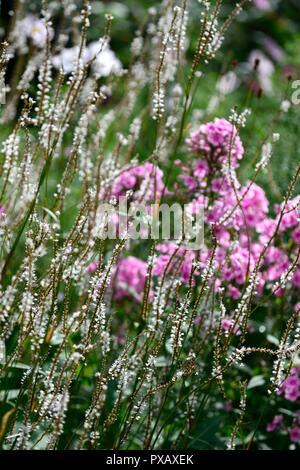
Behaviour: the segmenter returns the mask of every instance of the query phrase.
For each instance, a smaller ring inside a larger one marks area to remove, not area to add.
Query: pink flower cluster
[[[256,289],[259,296],[264,288],[272,289],[275,283],[288,271],[300,242],[299,205],[300,197],[298,196],[287,203],[275,206],[273,218],[269,213],[269,202],[262,188],[249,180],[244,186],[234,185],[223,171],[223,162],[230,158],[231,165],[237,169],[244,152],[243,146],[235,127],[225,119],[216,119],[212,122],[203,124],[191,134],[187,142],[192,155],[185,167],[180,161],[176,161],[181,170],[179,181],[183,181],[183,187],[178,184],[176,189],[182,192],[187,191],[186,197],[190,199],[189,208],[192,215],[204,207],[206,229],[212,224],[218,243],[214,258],[215,272],[212,281],[216,290],[220,287],[225,287],[225,296],[236,301],[241,297],[245,283],[260,260]],[[133,200],[147,203],[154,200],[154,194],[160,195],[164,192],[163,173],[161,169],[148,162],[133,168],[128,167],[116,178],[111,191],[117,197],[126,195],[127,191],[131,190]],[[162,277],[167,268],[167,275],[174,275],[188,285],[196,255],[195,251],[187,250],[182,245],[178,250],[173,242],[167,241],[157,246],[157,255],[152,272],[154,276]],[[133,257],[120,260],[116,278],[116,299],[129,295],[140,301],[144,285],[147,267],[143,261]],[[212,253],[212,248],[206,244],[197,254],[198,268],[194,273],[193,283],[197,276],[202,274]],[[288,284],[293,299],[300,296],[300,264],[295,270]],[[280,297],[283,292],[281,288],[276,288],[275,295]]]
[[[261,10],[266,11],[271,9],[272,7],[272,6],[269,0],[253,0],[254,5]]]
[[[292,369],[291,374],[283,383],[280,388],[277,394],[280,395],[284,394],[285,399],[292,402],[299,403],[300,391],[300,377],[299,379],[300,366],[299,366]],[[296,411],[291,426],[289,426],[289,435],[291,442],[298,443],[300,442],[300,411]],[[287,428],[284,423],[283,416],[282,414],[275,416],[272,422],[268,424],[266,429],[269,433],[273,431]]]
[[[117,267],[116,272],[113,277],[115,277],[114,281],[114,297],[116,300],[125,297],[130,296],[139,302],[141,302],[144,289],[147,269],[147,264],[136,257],[130,256],[129,257],[121,259]]]
[[[300,366],[299,366],[291,370],[292,374],[284,381],[279,390],[277,393],[279,395],[283,393],[284,393],[284,395],[285,399],[293,402],[297,401],[300,396],[300,377],[299,379]]]
[[[192,167],[188,168],[181,166],[184,172],[183,178],[185,185],[193,191],[200,185],[205,186],[204,178],[214,175],[219,170],[226,159],[230,159],[230,165],[234,168],[238,167],[238,160],[242,159],[244,153],[244,149],[236,128],[224,118],[217,118],[212,122],[200,125],[200,127],[191,133],[190,138],[186,139],[189,151],[201,157],[195,161]],[[176,161],[177,164],[181,165],[179,161]]]
[[[281,233],[286,231],[288,229],[293,229],[292,236],[296,243],[299,242],[300,236],[299,232],[300,230],[299,220],[300,212],[300,196],[296,196],[296,197],[288,202],[285,207],[281,204],[282,205],[275,205],[275,212],[278,214],[276,220],[277,224],[280,220],[280,225],[279,230]],[[283,216],[281,214],[282,209],[284,209]]]
[[[112,187],[112,194],[117,197],[125,196],[128,191],[132,190],[134,199],[140,202],[144,201],[145,202],[153,201],[155,195],[160,196],[164,190],[163,173],[161,169],[154,165],[148,162],[135,167],[126,169],[117,177]]]
[[[195,154],[196,159],[189,162],[189,167],[184,167],[180,161],[176,162],[183,172],[180,176],[192,199],[192,212],[197,212],[202,205],[205,210],[205,223],[213,224],[218,242],[215,259],[218,275],[214,280],[216,289],[222,285],[226,289],[228,296],[236,300],[241,296],[240,288],[251,274],[263,251],[266,243],[270,241],[278,226],[278,236],[274,237],[262,260],[257,278],[257,292],[261,293],[264,286],[278,280],[289,268],[295,252],[300,243],[299,204],[299,196],[288,202],[285,207],[276,205],[274,209],[275,217],[269,217],[269,202],[263,189],[249,180],[244,186],[236,186],[223,174],[221,164],[230,154],[235,167],[239,167],[239,161],[243,155],[243,147],[234,127],[224,119],[215,119],[214,121],[200,126],[187,140],[189,150]],[[291,283],[296,289],[295,295],[299,295],[300,281],[300,265],[292,276]],[[201,253],[200,258],[203,268],[211,254],[211,248]],[[282,295],[282,289],[277,289],[275,293],[278,296]],[[293,245],[289,250],[287,246],[293,239]],[[209,178],[211,170],[214,178]],[[236,246],[232,245],[235,238]]]
[[[177,278],[181,279],[185,284],[188,284],[191,276],[192,264],[195,258],[195,252],[191,251],[186,251],[183,246],[177,248],[175,244],[167,242],[167,243],[157,245],[157,249],[161,254],[157,256],[153,269],[153,275],[163,277],[165,270],[167,273],[177,273]],[[174,255],[176,251],[176,257]]]
[[[147,263],[133,256],[129,256],[120,260],[117,266],[112,273],[112,283],[114,287],[114,299],[117,300],[126,297],[131,297],[138,302],[141,302],[142,298],[142,294],[144,289],[147,269]],[[88,265],[86,271],[87,274],[92,274],[96,272],[98,267],[98,263],[94,261]],[[152,295],[152,290],[149,294]]]
[[[226,213],[229,213],[234,210],[233,214],[228,220],[224,222],[223,227],[232,227],[237,230],[251,228],[255,228],[265,220],[269,204],[264,192],[257,184],[248,181],[246,185],[238,190],[234,190],[225,179],[224,182],[214,201],[208,211],[208,222],[218,224],[222,219]],[[241,201],[238,205],[237,201]]]
[[[271,432],[277,429],[282,427],[283,419],[283,415],[281,414],[277,415],[275,415],[272,422],[268,424],[266,430],[269,432]]]
[[[121,259],[116,269],[114,283],[114,299],[119,299],[130,296],[139,302],[141,302],[144,289],[147,270],[147,265],[148,264],[133,256],[129,256],[129,257]],[[179,264],[177,256],[184,255],[184,248],[180,247],[173,262],[171,262],[167,270],[167,274],[173,272],[178,265],[177,277],[181,278],[186,285],[190,280],[192,262],[195,257],[195,253],[191,251],[187,252],[183,262]],[[156,258],[152,271],[153,276],[163,276],[169,262],[171,256],[173,255],[176,248],[174,244],[170,243],[168,244],[162,244],[157,246],[158,251],[161,251],[161,255]],[[153,293],[152,289],[150,289],[150,300],[152,299]]]
[[[295,443],[299,443],[300,441],[300,412],[296,412],[296,416],[293,420],[291,427],[289,429],[289,437],[291,442]],[[287,428],[284,424],[283,419],[284,418],[282,414],[278,414],[280,415],[275,415],[272,422],[268,424],[266,429],[268,433],[277,430],[282,430]]]

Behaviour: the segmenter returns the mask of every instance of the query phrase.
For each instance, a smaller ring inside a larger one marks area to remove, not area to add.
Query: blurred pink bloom
[[[120,327],[117,333],[117,340],[119,344],[124,345],[125,343],[125,331],[123,327]]]
[[[219,168],[227,157],[230,155],[232,167],[238,167],[237,161],[243,157],[244,149],[241,141],[234,126],[224,118],[214,118],[216,119],[212,122],[200,125],[200,127],[191,133],[190,138],[185,139],[189,146],[189,150],[196,154],[201,155],[204,162],[209,162]],[[203,162],[202,164],[201,172],[198,176],[203,177],[208,173],[209,169],[207,163],[203,166]],[[199,171],[199,167],[196,161],[195,169]]]
[[[300,302],[296,303],[296,305],[294,306],[294,310],[297,311],[299,310],[300,312]]]
[[[230,284],[228,289],[230,297],[231,297],[236,300],[240,298],[241,297],[241,293],[237,288]]]
[[[259,50],[253,50],[250,54],[248,60],[249,68],[253,69],[257,60],[259,60],[259,62],[256,73],[257,74],[257,78],[261,87],[266,94],[271,94],[273,90],[272,81],[272,76],[275,70],[273,62],[262,52]]]
[[[143,198],[144,201],[149,201],[154,199],[154,193],[158,196],[162,194],[164,189],[163,177],[163,173],[161,169],[148,162],[147,162],[133,168],[128,168],[128,170],[122,172],[115,180],[112,187],[112,192],[115,197],[125,196],[127,191],[131,189],[134,191],[133,198]]]
[[[89,273],[95,273],[97,271],[98,263],[95,261],[94,261],[87,267],[86,272]]]
[[[253,0],[254,5],[261,10],[265,11],[270,10],[272,6],[269,0]]]
[[[292,280],[292,282],[295,286],[300,287],[300,269],[297,269],[294,274]]]
[[[131,256],[122,259],[118,264],[116,270],[115,286],[115,290],[114,299],[120,299],[127,296],[131,296],[132,297],[139,302],[142,300],[143,293],[144,289],[147,270],[147,264],[136,257]],[[152,290],[149,295],[152,296]]]
[[[276,61],[281,61],[284,56],[284,52],[282,48],[271,38],[270,37],[266,37],[263,42],[263,44],[266,50],[271,57]]]
[[[272,423],[268,424],[267,427],[267,431],[269,432],[274,431],[277,427],[281,425],[283,420],[283,415],[281,414],[279,415],[275,415],[275,417],[273,419]]]
[[[293,442],[299,442],[300,438],[300,427],[296,426],[293,426],[290,430],[290,440]]]
[[[293,240],[294,238],[295,243],[300,244],[300,226],[299,226],[293,230],[292,235]]]

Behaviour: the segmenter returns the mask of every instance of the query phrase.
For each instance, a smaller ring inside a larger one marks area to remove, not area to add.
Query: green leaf
[[[13,368],[26,369],[26,370],[30,369],[30,366],[29,365],[18,362],[13,364],[9,367]]]
[[[268,334],[266,339],[271,343],[277,346],[279,345],[279,340],[277,338],[270,334]]]
[[[251,389],[259,386],[264,385],[265,381],[264,377],[262,375],[258,375],[254,377],[249,381],[247,389]]]

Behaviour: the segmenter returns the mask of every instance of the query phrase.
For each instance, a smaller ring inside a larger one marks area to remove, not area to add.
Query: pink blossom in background
[[[300,269],[297,269],[294,274],[292,279],[292,283],[296,286],[300,288]]]
[[[128,190],[134,190],[133,198],[139,200],[147,201],[154,200],[155,191],[157,196],[159,196],[163,193],[164,187],[162,170],[150,163],[145,163],[133,168],[129,168],[125,171],[122,171],[115,181],[112,187],[112,194],[117,197],[124,196]]]
[[[282,425],[283,419],[283,415],[281,414],[277,415],[274,416],[272,423],[268,424],[267,427],[267,431],[269,432],[273,431],[278,428],[277,427]]]
[[[222,321],[222,327],[225,331],[229,331],[232,326],[232,317],[228,315],[226,315],[224,319]],[[238,326],[239,325],[235,325],[233,332],[238,336],[242,335],[241,334],[241,331]]]
[[[280,222],[279,230],[282,232],[290,228],[296,227],[299,228],[299,224],[298,220],[300,216],[300,210],[299,206],[300,200],[300,196],[296,196],[295,198],[287,202],[287,204],[275,205],[274,209],[277,214],[276,222]],[[281,212],[284,207],[284,214],[285,215],[281,216]]]
[[[292,425],[289,429],[289,437],[291,442],[298,443],[300,440],[300,412],[296,412],[295,414],[295,418],[293,420]],[[275,415],[272,422],[268,424],[266,428],[267,432],[272,432],[276,430],[283,429],[287,429],[287,427],[284,422],[284,416],[281,414],[277,415]]]
[[[268,53],[273,59],[273,60],[278,61],[282,60],[284,56],[284,52],[282,48],[278,45],[276,41],[275,41],[270,37],[266,37],[263,42],[263,44],[265,48]]]
[[[276,221],[270,218],[266,217],[262,220],[262,221],[258,223],[256,227],[256,231],[260,234],[259,239],[260,243],[265,244],[263,243],[267,243],[270,239],[270,238],[275,231],[276,229]]]
[[[190,138],[186,139],[187,144],[190,151],[198,155],[201,155],[206,163],[202,168],[201,177],[211,171],[212,166],[219,167],[221,166],[225,159],[229,158],[230,155],[232,166],[238,166],[237,161],[243,157],[244,149],[241,141],[234,126],[224,118],[215,118],[215,120],[206,124],[203,124],[197,129],[191,133]],[[195,170],[198,170],[197,165]]]
[[[249,180],[246,187],[248,188],[250,186],[249,190],[245,189],[240,191],[240,194],[243,199],[241,204],[245,214],[246,222],[250,227],[254,227],[265,219],[265,216],[268,212],[268,207],[269,203],[266,197],[263,189],[256,184],[252,184]],[[245,194],[245,197],[242,196]]]
[[[240,298],[241,296],[241,292],[235,287],[231,284],[230,283],[228,290],[229,296],[236,300]]]
[[[282,205],[275,206],[275,218],[269,214],[269,203],[263,189],[255,183],[247,181],[245,185],[234,189],[223,174],[221,161],[229,157],[229,146],[233,135],[235,143],[234,159],[237,168],[244,151],[235,128],[226,120],[217,118],[213,121],[203,124],[186,140],[196,159],[191,158],[185,166],[179,161],[175,161],[181,171],[178,180],[177,192],[183,187],[187,190],[190,201],[188,208],[190,214],[195,214],[204,208],[205,224],[214,223],[215,233],[218,243],[214,259],[216,274],[213,279],[215,291],[220,287],[224,288],[225,295],[231,302],[239,300],[242,294],[242,287],[252,274],[259,259],[260,266],[256,276],[256,295],[261,296],[264,289],[274,290],[274,283],[289,270],[294,254],[286,250],[286,241],[280,239],[282,234],[289,242],[292,238],[297,243],[299,236],[299,196],[287,203],[283,216],[280,221],[278,237],[274,237],[266,250],[265,247],[277,229]],[[116,179],[113,186],[113,195],[118,196],[126,195],[128,190],[132,190],[132,200],[142,199],[147,202],[154,199],[154,187],[159,196],[164,191],[163,172],[148,162],[134,168],[127,167]],[[153,276],[161,277],[165,275],[170,276],[176,273],[177,278],[185,285],[189,283],[196,252],[192,250],[186,250],[183,245],[177,250],[175,242],[166,241],[156,246],[157,253],[152,270]],[[147,267],[146,262],[134,257],[129,257],[121,260],[116,271],[116,290],[114,298],[119,299],[125,296],[132,296],[137,302],[141,302]],[[204,249],[199,252],[199,267],[194,272],[192,283],[201,274],[206,265],[211,253],[204,240]],[[300,285],[300,265],[295,271],[288,285],[293,295],[298,296]],[[284,389],[290,401],[298,400],[298,388],[285,385]],[[274,295],[279,298],[284,292],[282,288],[276,288]],[[97,269],[97,263],[92,263],[87,269],[92,272]],[[223,328],[227,328],[231,320],[228,316],[224,321]],[[211,170],[214,176],[207,187],[208,176]],[[224,215],[230,213],[230,217],[223,221]],[[241,201],[237,205],[237,197]]]
[[[278,237],[272,237],[276,231],[283,204],[275,206],[275,218],[269,215],[269,202],[263,189],[255,183],[247,181],[245,185],[234,190],[222,172],[222,166],[219,159],[228,158],[228,143],[236,131],[228,121],[216,118],[214,121],[203,124],[193,132],[187,140],[188,149],[195,154],[195,159],[190,159],[185,166],[178,159],[176,163],[182,171],[179,177],[189,192],[189,196],[194,195],[191,204],[191,213],[196,213],[200,207],[204,207],[205,222],[214,224],[218,247],[215,254],[215,261],[217,265],[217,275],[214,281],[225,288],[226,293],[232,300],[238,300],[240,296],[240,288],[251,274],[257,261],[271,238],[272,242],[266,251],[261,262],[261,269],[257,274],[257,295],[262,295],[264,287],[273,288],[271,283],[279,280],[288,270],[292,261],[284,243],[277,244]],[[299,195],[287,204],[279,226],[279,234],[286,234],[288,240],[293,239],[297,244],[300,240],[299,211]],[[239,244],[227,257],[227,250],[230,246],[232,228],[239,233]],[[156,275],[161,275],[168,262],[168,257],[160,255],[155,269]],[[235,165],[239,167],[239,160],[243,154],[243,147],[236,137],[237,147]],[[293,276],[292,281],[293,288],[300,289],[300,277],[298,268]],[[186,283],[191,267],[186,260],[181,273]],[[276,288],[273,294],[277,297],[283,296],[283,288]],[[207,188],[207,181],[211,168],[214,176]],[[233,214],[222,222],[225,214],[229,213]],[[241,204],[237,204],[237,198],[241,200]],[[173,266],[169,265],[169,270],[171,273]],[[206,258],[201,265],[205,266]],[[208,197],[209,190],[212,196]]]
[[[266,11],[270,10],[272,6],[269,0],[253,0],[254,5],[261,10]]]
[[[250,54],[248,60],[248,65],[249,71],[253,71],[256,61],[259,60],[259,63],[256,70],[256,75],[260,86],[264,91],[264,92],[271,95],[273,91],[272,78],[275,68],[273,63],[262,51],[258,50],[253,50]]]
[[[298,375],[298,369],[293,369],[297,372],[295,372],[288,377],[282,384],[280,388],[276,394],[280,395],[284,392],[284,398],[289,401],[293,402],[297,401],[300,395],[300,379]]]
[[[290,434],[290,439],[292,442],[296,442],[296,443],[300,441],[300,427],[296,426],[294,426],[290,429],[289,436]]]
[[[176,250],[176,244],[167,242],[166,243],[157,245],[157,250],[163,254],[158,255],[155,261],[152,273],[153,275],[162,277],[168,265],[167,274],[178,267],[178,272],[180,279],[186,284],[190,283],[189,282],[192,269],[192,265],[196,255],[194,251],[190,250],[186,251],[184,258],[179,264],[179,258],[181,258],[185,251],[184,247],[180,247],[173,258],[173,255]],[[199,274],[199,272],[195,270],[195,274]]]
[[[296,244],[300,244],[300,226],[298,226],[298,227],[294,229],[292,233],[292,237]]]
[[[120,327],[117,333],[117,342],[122,345],[126,344],[125,343],[126,338],[125,337],[125,331],[123,327]]]
[[[98,267],[98,263],[95,261],[93,261],[93,262],[89,264],[86,270],[87,273],[94,273],[96,272]]]
[[[122,259],[118,264],[116,270],[116,276],[114,281],[115,289],[114,299],[120,299],[127,296],[130,296],[140,302],[142,300],[142,296],[144,289],[147,270],[147,264],[141,260],[132,256]]]

